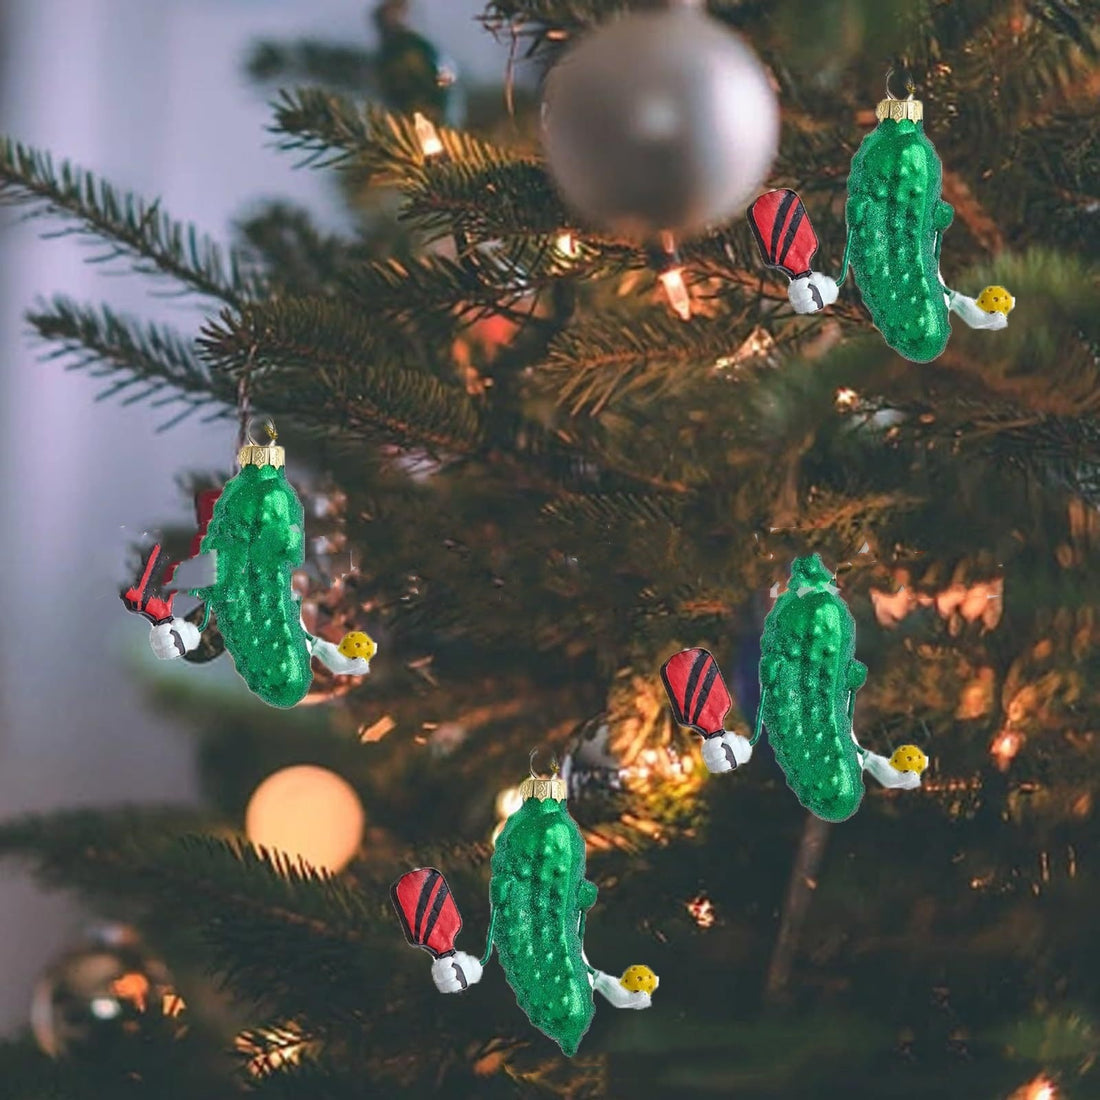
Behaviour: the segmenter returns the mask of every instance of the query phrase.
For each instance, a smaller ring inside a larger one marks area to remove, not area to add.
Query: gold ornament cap
[[[533,750],[531,754],[532,763],[529,778],[524,778],[519,787],[521,798],[525,802],[531,799],[542,801],[549,799],[556,801],[566,801],[568,789],[566,781],[560,778],[558,764],[555,758],[552,765],[553,773],[550,777],[541,777],[536,774],[534,768],[534,760],[537,750]]]
[[[876,109],[876,118],[879,122],[889,119],[896,121],[906,120],[918,122],[923,120],[923,106],[922,102],[911,97],[901,100],[891,97],[878,102]]]
[[[248,442],[238,451],[238,463],[241,468],[251,465],[262,467],[269,466],[276,468],[281,468],[285,466],[285,448],[276,445],[277,433],[275,426],[270,420],[264,423],[264,429],[269,437],[269,443],[265,445],[257,444],[250,432],[246,434]]]

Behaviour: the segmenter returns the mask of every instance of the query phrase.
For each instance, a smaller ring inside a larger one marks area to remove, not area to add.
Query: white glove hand
[[[599,993],[616,1008],[640,1010],[651,1007],[651,995],[643,991],[629,991],[623,986],[618,978],[604,972],[597,971],[594,977],[593,986],[595,991]]]
[[[150,646],[156,657],[163,660],[176,659],[196,648],[200,640],[200,632],[195,624],[178,617],[152,627],[150,634]]]
[[[350,675],[359,676],[368,674],[370,670],[369,660],[361,657],[351,658],[340,652],[338,645],[321,638],[317,638],[312,641],[311,654],[317,658],[332,672],[339,675]]]
[[[838,296],[838,285],[831,277],[812,271],[808,276],[803,276],[790,281],[788,289],[788,298],[795,311],[800,314],[813,313],[835,302]]]
[[[726,731],[703,739],[702,747],[702,758],[709,771],[716,774],[729,771],[750,761],[752,754],[752,746],[748,739],[735,733]]]
[[[443,993],[452,993],[461,992],[469,986],[478,983],[482,976],[482,968],[479,960],[462,951],[456,951],[451,954],[435,959],[432,965],[432,978],[438,990]]]
[[[894,767],[886,757],[866,751],[862,763],[865,771],[872,775],[882,786],[895,789],[912,789],[919,788],[921,784],[921,778],[920,773],[913,771],[901,771]]]
[[[996,312],[989,312],[981,308],[974,299],[964,295],[952,292],[948,300],[949,309],[957,315],[971,328],[983,330],[999,330],[1007,327],[1008,319],[1006,313]]]

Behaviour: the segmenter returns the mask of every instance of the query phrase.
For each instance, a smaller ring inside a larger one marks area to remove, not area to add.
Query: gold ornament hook
[[[522,799],[526,801],[530,799],[564,801],[567,796],[567,783],[559,777],[559,764],[556,756],[551,757],[552,774],[548,776],[539,776],[535,769],[535,758],[539,749],[533,749],[530,755],[530,777],[523,780],[519,788]]]
[[[908,93],[906,99],[900,100],[891,92],[890,81],[896,72],[892,66],[886,74],[886,98],[880,101],[876,108],[876,118],[880,122],[889,118],[895,122],[905,120],[920,122],[923,118],[923,104],[914,98],[915,86],[911,75],[907,69],[902,69],[905,79],[905,86]]]
[[[268,437],[268,446],[275,444],[278,438],[278,433],[273,420],[269,417],[264,417],[262,421],[262,426],[263,430]],[[253,436],[252,428],[258,418],[250,418],[247,425],[245,434],[247,444],[254,447],[263,445],[259,444]]]
[[[914,98],[915,90],[915,83],[912,78],[912,76],[907,69],[903,69],[902,72],[904,76],[904,84],[907,94],[906,100],[911,102]],[[886,85],[886,98],[889,100],[897,100],[897,97],[892,92],[890,86],[891,79],[895,74],[895,69],[891,66],[887,72],[885,81]]]
[[[529,765],[530,777],[533,779],[547,779],[555,777],[559,774],[560,768],[556,754],[551,754],[551,767],[552,771],[551,776],[540,776],[535,769],[535,758],[540,750],[537,747],[530,752]]]
[[[249,420],[245,430],[246,444],[238,451],[238,462],[242,467],[248,465],[281,467],[285,465],[285,450],[276,443],[278,436],[277,430],[272,419],[266,416],[263,420],[263,429],[269,440],[266,444],[258,444],[252,433],[252,427],[255,422],[254,418]]]

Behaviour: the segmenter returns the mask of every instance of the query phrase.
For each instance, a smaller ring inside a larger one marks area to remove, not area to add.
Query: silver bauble
[[[778,145],[780,108],[763,66],[744,40],[704,13],[685,6],[668,10],[630,13],[597,29],[568,51],[547,77],[542,108],[542,137],[549,168],[566,202],[589,223],[643,241],[665,231],[686,235],[737,215],[766,178]]]
[[[174,1040],[184,1033],[183,1005],[163,964],[146,954],[132,929],[111,924],[97,930],[88,942],[60,957],[36,984],[31,1010],[31,1028],[41,1050],[56,1058],[103,1057],[108,1046],[115,1052],[128,1045],[146,1043],[159,1032]]]
[[[621,791],[623,787],[623,762],[610,748],[610,728],[602,714],[583,724],[573,734],[567,747],[561,766],[561,778],[566,782],[569,798],[575,802],[589,795]]]

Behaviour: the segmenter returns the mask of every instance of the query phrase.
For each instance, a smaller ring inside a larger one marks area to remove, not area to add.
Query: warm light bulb
[[[835,398],[835,402],[837,410],[848,410],[853,408],[856,404],[859,398],[857,393],[854,389],[847,387],[841,387],[836,391]]]
[[[1000,770],[1006,770],[1019,751],[1022,746],[1023,738],[1020,733],[1010,730],[1004,730],[995,737],[990,747],[990,751]]]
[[[1053,1082],[1045,1076],[1040,1076],[1031,1082],[1020,1091],[1023,1100],[1056,1100],[1058,1094]]]
[[[683,276],[683,268],[675,267],[660,273],[659,278],[663,286],[670,305],[673,310],[682,320],[687,321],[691,319],[691,298]]]
[[[509,817],[519,809],[523,801],[522,795],[518,787],[510,787],[501,791],[498,795],[495,806],[498,818],[505,819]]]
[[[555,240],[555,247],[559,253],[570,259],[576,258],[579,253],[579,248],[573,235],[571,232],[566,231],[559,234]]]
[[[301,860],[312,868],[334,873],[346,866],[354,856],[361,842],[365,824],[365,813],[356,793],[343,778],[326,769],[310,765],[298,765],[281,770],[265,779],[251,796],[246,813],[245,832],[253,845]]]
[[[704,895],[700,895],[687,903],[686,908],[700,928],[707,929],[713,926],[716,920],[715,908],[712,901]]]
[[[444,153],[444,146],[433,123],[420,112],[415,112],[414,117],[414,127],[424,158],[430,158]]]

